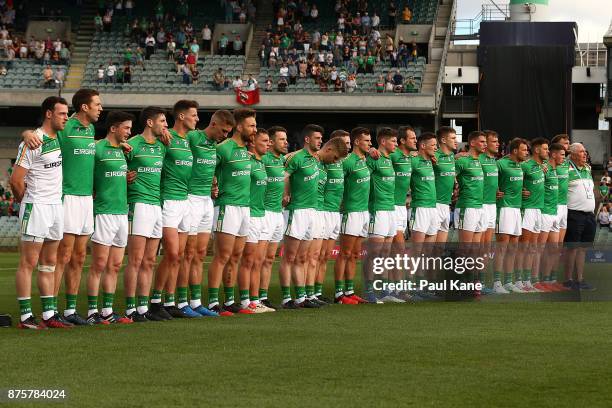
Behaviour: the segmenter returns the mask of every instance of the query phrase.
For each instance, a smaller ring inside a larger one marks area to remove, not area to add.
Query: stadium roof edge
[[[294,94],[262,93],[260,103],[252,107],[268,111],[327,111],[332,110],[338,112],[399,112],[432,113],[435,109],[435,97],[431,94],[339,94],[332,93],[326,94]],[[182,93],[170,94],[105,93],[101,91],[104,108],[140,109],[144,106],[153,105],[164,107],[171,107],[177,100],[187,98],[194,99],[205,109],[229,109],[241,106],[236,101],[236,96],[232,93],[186,94]],[[41,101],[47,96],[57,94],[57,92],[29,90],[25,92],[21,90],[1,90],[0,95],[0,106],[5,107],[21,106],[26,107],[40,106]],[[67,91],[62,94],[69,102],[72,98],[73,92]]]

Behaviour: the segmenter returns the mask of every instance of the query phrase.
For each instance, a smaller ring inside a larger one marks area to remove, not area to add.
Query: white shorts
[[[370,215],[370,220],[368,232],[369,236],[375,236],[388,238],[389,237],[394,237],[397,232],[397,221],[395,215],[395,210],[384,211],[380,210]]]
[[[522,225],[521,212],[519,208],[502,207],[498,209],[496,233],[516,236],[520,236],[522,233]]]
[[[111,246],[123,248],[127,246],[128,234],[128,215],[126,214],[121,215],[115,214],[97,214],[95,217],[95,227],[94,232],[91,238],[92,242],[107,246]]]
[[[496,225],[497,211],[497,209],[496,204],[483,204],[482,208],[485,212],[487,216],[487,229],[494,229]]]
[[[395,206],[396,231],[400,231],[403,232],[406,230],[407,226],[408,216],[408,212],[406,206]]]
[[[177,229],[179,233],[188,233],[191,229],[191,217],[190,204],[189,200],[164,200],[162,207],[162,224],[164,228],[172,228]]]
[[[534,209],[528,208],[530,209],[524,209],[522,216],[522,229],[530,231],[533,233],[540,233],[542,226],[542,214],[540,209]]]
[[[248,234],[246,242],[249,243],[257,243],[262,240],[264,236],[268,235],[265,230],[265,226],[266,228],[264,217],[256,217],[250,216],[250,225]]]
[[[324,211],[321,213],[324,219],[325,225],[325,235],[324,239],[332,240],[336,240],[338,237],[340,232],[340,228],[342,220],[342,215],[338,212]]]
[[[62,239],[64,226],[64,212],[62,204],[46,204],[22,203],[20,206],[19,216],[21,228],[22,241],[39,242],[46,240],[58,241]]]
[[[410,228],[413,231],[424,233],[429,236],[436,235],[438,231],[440,223],[439,212],[437,208],[428,208],[419,207],[411,209]]]
[[[556,215],[542,214],[542,217],[541,232],[559,232],[559,219],[558,215]]]
[[[248,236],[250,228],[250,207],[241,207],[229,205],[225,205],[223,206],[218,206],[214,207],[214,216],[213,220],[214,232],[220,232],[240,237],[244,237]]]
[[[279,212],[265,211],[264,221],[265,225],[264,231],[260,239],[261,240],[277,243],[282,240],[285,228],[283,214]]]
[[[300,240],[309,240],[313,239],[314,225],[314,219],[316,215],[316,211],[313,209],[298,209],[294,210],[285,210],[283,214],[285,225],[285,230],[284,235]]]
[[[438,213],[439,219],[439,223],[438,230],[444,232],[448,232],[450,224],[450,208],[448,204],[444,204],[436,203],[436,209]]]
[[[325,220],[322,211],[316,210],[314,211],[313,228],[312,239],[314,240],[321,239],[325,239],[327,234]]]
[[[567,216],[568,212],[567,205],[561,205],[561,204],[557,206],[557,215],[559,219],[558,225],[559,229],[567,229]]]
[[[189,195],[188,198],[190,211],[191,215],[190,219],[191,223],[189,235],[196,235],[200,233],[210,233],[212,229],[214,210],[213,202],[210,196],[205,196]]]
[[[129,226],[128,233],[131,235],[136,235],[154,239],[158,239],[162,238],[163,225],[162,222],[163,219],[161,206],[143,203],[133,203],[129,205],[130,209],[128,215],[128,220]]]
[[[342,215],[340,230],[340,234],[367,238],[369,223],[370,215],[368,211],[363,211],[361,212],[353,212],[347,213]]]
[[[79,235],[91,235],[94,230],[93,199],[92,196],[81,196],[65,195],[63,198],[64,220],[64,233]]]
[[[487,230],[488,224],[488,215],[484,208],[464,208],[466,209],[455,208],[454,213],[454,225],[456,229],[473,232],[483,232]]]

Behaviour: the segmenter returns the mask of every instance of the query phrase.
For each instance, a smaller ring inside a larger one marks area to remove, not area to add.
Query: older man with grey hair
[[[565,286],[572,289],[593,290],[593,287],[583,280],[583,276],[586,252],[585,247],[592,245],[596,232],[594,184],[590,167],[587,163],[587,151],[581,143],[572,143],[570,147],[568,182],[568,210],[567,231],[564,242],[569,245],[566,257],[566,279]]]

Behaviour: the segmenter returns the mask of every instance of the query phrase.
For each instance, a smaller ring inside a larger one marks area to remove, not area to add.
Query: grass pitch
[[[198,407],[255,406],[259,407],[334,406],[461,406],[511,407],[518,406],[610,406],[609,392],[612,387],[612,302],[483,302],[427,303],[396,305],[334,306],[318,310],[289,311],[250,316],[83,328],[39,332],[8,329],[0,331],[1,361],[0,389],[16,388],[65,389],[68,398],[60,404],[81,407]],[[18,320],[18,312],[14,292],[14,269],[17,264],[17,254],[2,253],[0,257],[0,312],[9,312]],[[86,300],[81,296],[78,309],[85,315]],[[46,402],[23,402],[16,406],[40,406]],[[38,299],[33,296],[35,313],[40,314]],[[273,299],[278,300],[278,286],[271,290]],[[122,294],[118,293],[119,311],[123,308]]]

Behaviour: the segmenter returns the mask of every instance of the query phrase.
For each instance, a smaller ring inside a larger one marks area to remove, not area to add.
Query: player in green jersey
[[[331,299],[327,298],[323,295],[323,285],[325,281],[328,260],[332,255],[340,231],[341,217],[340,211],[344,189],[344,174],[342,166],[342,159],[339,162],[325,165],[326,179],[323,196],[323,202],[321,208],[321,213],[324,225],[324,235],[319,258],[319,263],[315,280],[314,294],[317,299],[326,303],[332,303]],[[350,134],[344,130],[339,129],[332,132],[330,136],[330,140],[338,138],[343,142],[346,147],[347,153],[351,148]]]
[[[351,132],[352,151],[342,163],[344,175],[344,186],[342,210],[342,220],[340,230],[340,250],[334,266],[335,280],[335,289],[334,302],[342,304],[358,304],[360,300],[354,293],[354,279],[356,272],[357,261],[361,254],[362,241],[367,235],[369,223],[368,200],[370,189],[370,172],[366,163],[366,155],[371,147],[371,138],[369,129],[362,127],[355,127]]]
[[[191,296],[189,303],[191,308],[198,313],[207,316],[217,316],[216,312],[210,311],[207,307],[203,306],[201,301],[202,289],[202,275],[203,263],[211,234],[214,209],[212,198],[212,184],[216,162],[216,145],[224,140],[236,124],[232,113],[226,110],[219,110],[213,114],[206,129],[190,131],[187,136],[193,156],[193,166],[189,184],[189,192],[188,197],[191,215],[191,225],[183,259],[181,261],[181,270],[178,276],[189,276],[189,283]]]
[[[265,129],[258,129],[253,141],[249,143],[249,151],[251,155],[250,211],[250,224],[249,231],[242,255],[238,272],[238,282],[241,308],[250,310],[254,313],[274,312],[275,310],[260,303],[259,298],[260,274],[268,243],[266,239],[265,210],[264,203],[267,184],[266,168],[261,157],[266,154],[270,141],[268,133]]]
[[[503,193],[498,190],[498,172],[496,156],[499,150],[499,138],[497,132],[490,130],[485,130],[486,140],[486,151],[479,157],[483,171],[484,179],[483,208],[487,216],[487,229],[481,237],[481,241],[484,245],[485,254],[490,252],[490,244],[493,238],[497,216],[496,200],[501,197]]]
[[[195,129],[198,121],[198,102],[191,100],[178,100],[173,107],[174,127],[168,131],[172,136],[164,158],[161,179],[162,221],[163,230],[162,237],[164,252],[163,257],[157,268],[151,301],[151,313],[166,319],[170,316],[178,318],[193,318],[203,316],[193,311],[188,303],[188,289],[189,275],[188,270],[183,269],[179,277],[180,263],[184,255],[185,246],[191,226],[188,192],[193,164],[193,156],[187,134]],[[161,294],[165,290],[165,299],[162,307]],[[175,303],[175,293],[178,289],[177,303]]]
[[[93,204],[93,179],[95,148],[95,130],[93,124],[97,122],[102,111],[102,107],[98,91],[91,89],[80,89],[73,95],[72,102],[75,113],[68,121],[64,129],[57,135],[62,150],[63,172],[64,237],[60,243],[55,271],[55,282],[54,291],[56,298],[65,272],[66,306],[64,313],[65,320],[76,325],[87,325],[86,321],[75,311],[82,270],[86,255],[87,243],[94,227]],[[40,144],[31,132],[24,132],[24,140],[30,148],[36,148]]]
[[[403,126],[398,129],[398,148],[390,155],[395,171],[395,190],[394,194],[395,208],[395,216],[397,223],[397,231],[394,240],[399,250],[405,249],[405,232],[407,228],[408,216],[408,201],[407,199],[410,188],[410,183],[412,172],[411,162],[412,160],[412,153],[417,151],[417,138],[414,129],[410,126]]]
[[[215,204],[213,223],[215,235],[215,248],[214,255],[209,268],[209,309],[224,315],[231,315],[235,313],[253,313],[246,309],[241,309],[234,301],[234,287],[236,279],[238,262],[242,254],[249,230],[250,216],[250,199],[251,161],[246,146],[256,134],[256,112],[251,109],[244,108],[233,110],[236,125],[232,137],[217,145],[215,176],[219,191]],[[225,298],[223,309],[219,305],[219,286],[223,275]]]
[[[106,138],[98,141],[96,147],[94,174],[94,200],[95,228],[92,236],[91,263],[89,270],[87,283],[88,297],[88,314],[87,321],[94,324],[123,323],[132,323],[131,319],[121,316],[113,311],[113,306],[118,274],[122,263],[128,239],[127,164],[121,144],[126,142],[130,135],[134,118],[131,114],[119,111],[113,111],[108,114],[106,122],[107,132]],[[102,314],[98,310],[98,297],[101,278],[102,279],[103,301]]]
[[[487,229],[488,224],[487,215],[483,209],[484,174],[481,162],[480,157],[486,151],[486,137],[484,133],[479,131],[472,131],[468,136],[468,140],[469,150],[467,155],[457,158],[455,163],[457,180],[459,188],[459,193],[454,215],[455,228],[459,229],[459,242],[466,243],[479,243],[483,232]]]
[[[369,207],[370,217],[368,235],[368,252],[363,273],[366,284],[366,297],[370,303],[377,303],[373,291],[373,285],[374,275],[372,271],[371,259],[375,257],[386,257],[390,255],[392,242],[397,232],[397,222],[395,218],[395,170],[390,156],[397,149],[397,130],[384,127],[378,130],[376,138],[380,155],[379,159],[367,158],[366,163],[370,171],[370,182]],[[394,296],[387,290],[383,289],[382,302],[405,302]],[[382,279],[390,279],[388,270]]]
[[[268,241],[265,258],[261,267],[259,296],[260,302],[268,308],[276,309],[280,306],[272,304],[268,298],[268,290],[271,278],[272,268],[276,255],[279,244],[283,237],[284,231],[284,222],[282,214],[282,201],[284,190],[284,185],[285,169],[284,165],[285,159],[284,157],[288,152],[287,132],[285,128],[278,126],[274,126],[268,129],[268,133],[271,141],[268,152],[262,156],[262,161],[265,166],[267,177],[267,183],[264,201],[265,214],[264,218],[265,228],[265,232],[262,239]]]
[[[15,278],[17,299],[20,311],[20,319],[17,327],[23,329],[65,328],[66,326],[55,311],[53,290],[54,280],[53,272],[55,267],[59,241],[62,237],[64,223],[63,218],[64,214],[61,202],[62,194],[62,160],[61,149],[58,139],[58,133],[64,129],[68,119],[68,105],[65,99],[56,96],[46,97],[41,106],[43,124],[34,133],[41,143],[35,148],[29,148],[25,141],[21,143],[10,181],[10,186],[16,201],[21,203],[19,216],[21,225],[20,259]],[[38,287],[43,311],[42,316],[43,322],[39,323],[32,313],[31,294],[31,285],[33,270],[38,266]]]
[[[542,224],[542,212],[544,205],[545,181],[544,172],[547,168],[546,163],[548,156],[548,140],[544,138],[536,138],[531,141],[531,158],[521,163],[524,176],[523,181],[524,198],[521,205],[522,217],[522,233],[519,239],[521,251],[523,255],[518,257],[518,268],[522,270],[522,275],[515,276],[515,286],[526,292],[538,292],[538,289],[534,288],[533,283],[539,282],[539,255],[536,249]]]
[[[435,156],[437,149],[437,140],[435,134],[428,132],[423,132],[417,140],[418,151],[418,155],[411,158],[411,163],[412,173],[410,185],[412,198],[411,203],[412,208],[410,221],[410,225],[413,243],[420,244],[424,242],[430,243],[435,242],[439,226],[439,214],[436,208],[436,196],[435,175],[432,160]]]
[[[450,219],[450,205],[455,183],[455,173],[454,152],[457,148],[457,142],[456,131],[450,127],[444,126],[439,128],[436,134],[439,146],[433,162],[433,166],[436,179],[436,207],[438,211],[440,222],[436,242],[447,242]]]
[[[518,240],[521,233],[521,215],[520,210],[523,194],[523,171],[520,164],[528,157],[528,149],[527,142],[523,139],[516,138],[511,141],[509,145],[510,154],[497,161],[498,171],[498,188],[503,194],[497,199],[497,214],[496,239],[498,250],[495,257],[494,276],[494,285],[493,290],[497,293],[504,294],[510,292],[524,292],[513,284],[513,275],[514,261],[516,256]],[[502,272],[504,276],[504,284],[502,284]]]
[[[556,143],[551,143],[549,151],[549,158],[545,175],[545,182],[544,205],[542,211],[542,227],[539,235],[538,242],[540,248],[539,253],[546,254],[541,260],[541,268],[543,280],[535,284],[534,287],[539,290],[548,292],[553,291],[561,291],[561,285],[554,281],[551,272],[556,260],[561,256],[561,249],[558,245],[559,225],[558,205],[559,195],[559,182],[557,174],[557,169],[565,160],[565,149],[563,145]]]
[[[154,267],[160,240],[162,236],[162,217],[160,184],[164,158],[166,153],[166,146],[158,139],[168,132],[165,110],[157,107],[145,107],[140,114],[140,122],[143,129],[142,134],[132,137],[128,141],[132,149],[126,156],[129,170],[137,173],[135,180],[128,184],[128,225],[129,229],[128,246],[128,262],[124,272],[124,290],[126,298],[126,317],[130,317],[134,322],[145,322],[151,320],[159,321],[163,318],[155,314],[150,313],[148,306]],[[138,295],[138,306],[136,302],[136,295]]]

